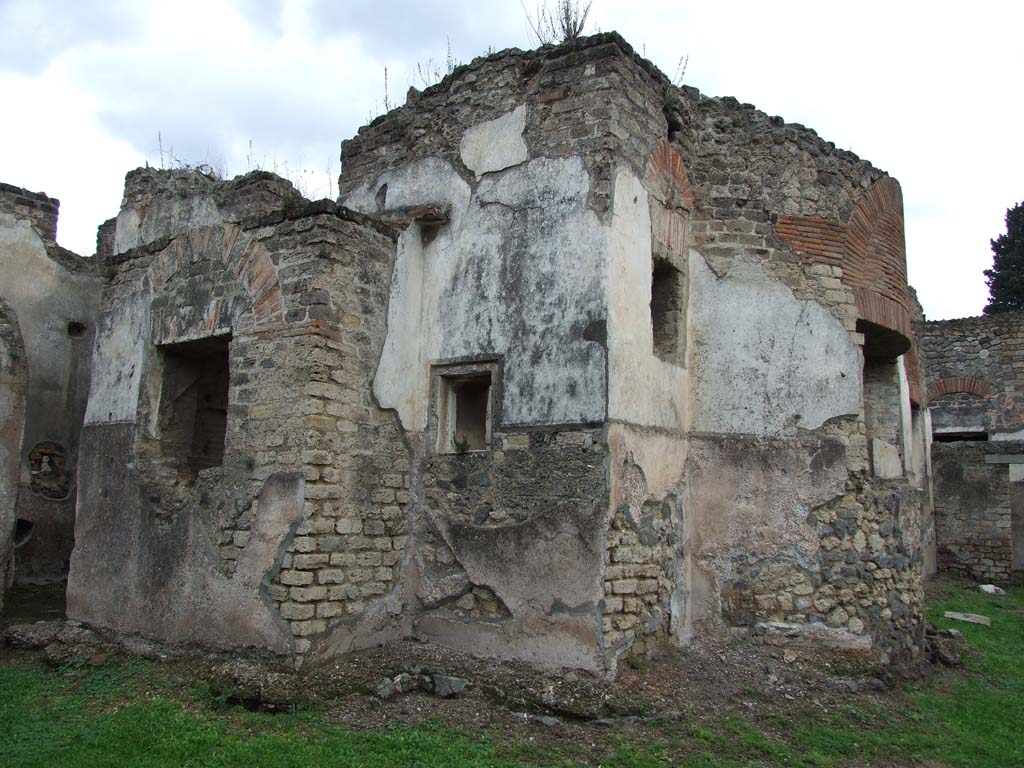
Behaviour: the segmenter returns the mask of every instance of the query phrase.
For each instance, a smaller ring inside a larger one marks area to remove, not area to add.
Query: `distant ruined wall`
[[[1009,438],[1024,428],[1024,313],[1007,313],[959,319],[918,323],[917,328],[928,371],[928,387],[932,417],[936,432],[988,432],[998,439]]]
[[[55,243],[58,200],[0,183],[0,264],[5,278],[0,285],[0,295],[17,314],[27,357],[29,378],[20,466],[17,517],[31,525],[31,537],[18,549],[16,579],[26,582],[53,582],[65,578],[73,542],[76,467],[79,459],[78,439],[88,394],[92,344],[101,282],[92,261],[79,257]]]
[[[923,322],[916,324],[928,372],[929,412],[936,440],[955,440],[934,444],[932,457],[936,475],[935,498],[938,568],[962,577],[999,581],[1018,578],[1024,570],[1024,480],[1020,440],[1024,432],[1024,314],[1008,313],[952,320]],[[967,438],[983,442],[955,442]]]
[[[1024,475],[1019,471],[1022,464],[1010,464],[1000,460],[1001,455],[1012,454],[1024,458],[1024,443],[1005,441],[936,443],[932,449],[935,469],[936,515],[939,570],[959,577],[1001,583],[1009,581],[1014,571],[1024,570],[1019,541],[1014,541],[1015,534],[1020,538],[1024,498],[1019,491],[1024,485]],[[986,459],[998,461],[990,464]]]
[[[3,593],[10,585],[13,573],[14,540],[20,459],[28,385],[28,370],[26,354],[16,315],[9,305],[0,298],[0,615],[3,607]]]

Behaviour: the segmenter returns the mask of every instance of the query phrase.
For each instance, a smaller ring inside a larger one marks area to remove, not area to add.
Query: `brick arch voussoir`
[[[681,152],[666,139],[661,139],[655,146],[648,159],[645,183],[665,203],[673,207],[680,207],[692,212],[694,205],[694,198],[692,186]]]
[[[953,376],[930,381],[927,387],[929,401],[947,394],[959,394],[963,393],[972,395],[982,398],[988,398],[993,389],[991,383],[983,379],[971,376]]]
[[[228,236],[227,228],[232,228],[230,235],[231,249],[225,253],[225,263],[239,278],[252,301],[254,325],[259,327],[283,321],[285,317],[285,308],[283,294],[277,268],[267,248],[258,240],[241,238],[238,225],[224,225]]]
[[[265,246],[257,241],[241,239],[241,228],[236,224],[227,224],[195,228],[175,238],[154,259],[149,269],[149,279],[153,291],[157,292],[177,279],[188,279],[192,263],[204,261],[219,265],[239,281],[250,301],[255,329],[285,320],[285,310],[281,286],[276,266]],[[231,309],[222,298],[212,297],[199,316],[183,317],[176,315],[160,318],[163,324],[159,335],[163,338],[212,335],[231,325],[231,318],[226,315]]]

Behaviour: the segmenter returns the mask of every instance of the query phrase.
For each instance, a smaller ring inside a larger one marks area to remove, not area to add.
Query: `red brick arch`
[[[842,267],[842,281],[853,289],[860,319],[900,333],[908,340],[912,338],[909,292],[907,286],[902,193],[897,180],[885,176],[871,185],[860,199],[845,224],[811,216],[789,215],[780,217],[776,227],[777,237],[790,243],[795,253],[812,263],[822,263]]]
[[[992,388],[990,383],[982,379],[969,376],[958,376],[954,377],[947,377],[929,382],[928,387],[928,396],[929,400],[948,394],[965,393],[984,398],[988,397]]]
[[[152,287],[156,290],[175,280],[187,279],[192,262],[208,260],[211,264],[220,261],[227,271],[235,275],[251,302],[253,326],[258,329],[281,321],[285,318],[284,298],[277,269],[270,254],[259,240],[239,238],[241,227],[235,223],[196,228],[176,237],[154,259],[149,271]],[[174,312],[158,318],[160,329],[156,337],[166,343],[182,335],[209,335],[230,327],[230,319],[226,315],[228,308],[222,299],[213,297],[208,305],[201,308],[201,317]]]
[[[648,161],[645,182],[652,194],[671,209],[682,208],[691,211],[695,206],[692,186],[680,151],[667,140],[662,138],[654,147]]]
[[[899,332],[908,338],[912,337],[907,284],[903,205],[901,189],[895,179],[885,177],[872,184],[857,205],[846,225],[843,261],[844,281],[854,288],[859,312],[862,319]]]

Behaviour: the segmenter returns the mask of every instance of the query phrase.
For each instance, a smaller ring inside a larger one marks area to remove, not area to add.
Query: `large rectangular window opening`
[[[492,404],[492,372],[489,368],[485,370],[460,370],[439,376],[438,450],[443,453],[463,453],[489,450],[491,442]]]
[[[196,341],[162,346],[164,373],[161,403],[161,448],[165,461],[177,466],[179,477],[192,481],[201,470],[222,465],[224,460],[228,405],[229,369],[228,336],[222,336]]]
[[[682,326],[685,321],[685,302],[683,276],[681,272],[667,260],[655,257],[653,261],[650,305],[651,311],[653,343],[654,353],[659,357],[673,363],[680,364],[683,350],[682,333]]]

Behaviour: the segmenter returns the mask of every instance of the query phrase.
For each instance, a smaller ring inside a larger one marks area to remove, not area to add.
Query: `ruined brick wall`
[[[558,158],[581,156],[591,176],[590,206],[602,215],[610,209],[614,160],[626,158],[637,174],[642,177],[651,149],[662,133],[663,117],[645,107],[655,91],[647,79],[637,79],[635,68],[638,60],[617,34],[597,35],[560,46],[548,46],[531,51],[511,49],[476,59],[469,65],[460,67],[438,84],[417,93],[413,88],[405,105],[382,116],[360,130],[357,136],[342,142],[342,167],[338,191],[343,198],[369,179],[390,168],[407,165],[426,158],[442,158],[462,167],[459,149],[465,130],[529,103],[523,134],[532,156]]]
[[[303,205],[284,181],[258,174],[225,183],[197,174],[138,171],[129,176],[122,212],[101,230],[98,249],[112,270],[98,360],[126,360],[94,386],[83,497],[109,513],[112,491],[129,513],[104,533],[101,515],[81,519],[79,574],[69,592],[73,610],[125,630],[147,631],[129,608],[149,599],[137,612],[163,638],[259,648],[323,659],[367,643],[412,633],[481,653],[612,672],[618,659],[698,637],[779,629],[904,657],[918,653],[921,639],[921,502],[902,456],[918,376],[908,318],[915,307],[905,282],[900,187],[885,174],[804,129],[735,102],[676,88],[614,33],[529,52],[507,51],[475,60],[342,143],[341,203],[392,228],[329,204]],[[199,469],[179,456],[190,435],[176,426],[171,399],[191,413],[217,382],[203,380],[195,360],[227,354],[228,377],[224,465]],[[868,437],[889,444],[897,459],[883,474],[868,449]],[[127,589],[102,555],[120,547],[131,565]],[[104,472],[109,457],[138,455],[140,462]],[[86,590],[96,583],[112,585],[98,605]],[[865,349],[886,368],[864,365]],[[187,598],[209,593],[197,611]]]
[[[297,663],[342,620],[351,620],[396,587],[404,540],[408,454],[391,416],[374,404],[369,381],[383,342],[386,294],[393,262],[393,240],[388,230],[327,202],[307,204],[279,194],[283,180],[261,176],[213,185],[199,174],[144,172],[128,177],[147,186],[147,214],[156,224],[137,219],[133,192],[119,217],[130,229],[114,237],[121,244],[133,238],[143,243],[111,256],[97,358],[128,360],[94,384],[86,433],[101,465],[107,456],[132,465],[123,477],[107,480],[95,465],[85,473],[83,494],[105,515],[108,483],[118,484],[123,505],[102,530],[95,515],[81,517],[68,603],[81,618],[118,629],[152,634],[166,640],[199,642],[222,646],[252,645],[294,654]],[[197,439],[179,432],[195,412],[196,378],[213,363],[189,364],[219,350],[228,357],[223,464],[195,469],[181,455]],[[135,544],[121,555],[137,577],[130,583],[115,581],[105,558],[112,537]],[[184,184],[219,202],[195,227],[196,199],[166,194]],[[167,592],[175,579],[188,579],[212,595],[202,608],[189,608],[193,590]],[[260,212],[241,219],[235,211]]]
[[[911,400],[922,402],[919,367],[915,361],[910,318],[917,307],[907,284],[899,185],[877,168],[804,129],[729,98],[712,99],[684,87],[662,102],[671,141],[681,154],[693,190],[687,241],[703,259],[690,264],[691,332],[697,340],[690,353],[691,386],[698,400],[690,440],[690,507],[686,510],[699,572],[691,574],[693,598],[707,592],[704,624],[714,624],[716,607],[724,625],[738,627],[780,622],[842,633],[849,639],[869,636],[890,654],[913,655],[920,649],[921,617],[922,514],[927,500],[909,486],[902,456]],[[844,366],[827,374],[813,352],[794,354],[793,345],[805,331],[843,356]],[[868,441],[873,438],[885,440],[896,456],[892,482],[875,479]],[[784,320],[783,300],[801,302],[800,318],[812,307],[822,308],[838,322],[838,328],[819,315],[808,330]],[[777,332],[784,343],[770,347],[775,373],[761,383],[763,372],[747,362],[763,340]],[[801,405],[800,392],[816,374],[832,380],[832,398],[817,390]],[[794,483],[791,476],[803,464],[813,467],[810,483]],[[726,314],[707,309],[735,294],[741,296]],[[785,393],[773,391],[773,383],[792,376],[798,377]],[[882,360],[863,362],[865,341]],[[743,353],[732,356],[715,351],[742,343]],[[902,386],[898,376],[901,353],[909,382]],[[748,335],[745,306],[755,306]],[[841,511],[844,519],[836,530],[830,527]],[[764,413],[759,419],[744,417],[746,411]]]
[[[928,373],[928,391],[935,431],[983,431],[993,433],[1012,433],[1024,428],[1024,317],[1017,312],[951,320],[922,322],[916,326]]]
[[[350,206],[398,222],[404,227],[392,293],[391,332],[375,385],[383,402],[396,404],[408,440],[417,448],[417,470],[411,489],[420,509],[413,532],[419,583],[415,593],[424,612],[415,625],[422,633],[454,644],[553,663],[601,668],[602,563],[607,558],[608,449],[601,425],[607,414],[605,267],[600,222],[609,215],[617,158],[631,153],[637,173],[642,175],[657,134],[635,122],[626,84],[631,65],[616,37],[605,36],[534,52],[507,51],[475,61],[368,126],[342,146],[341,199]],[[490,443],[480,452],[438,451],[440,391],[431,382],[462,365],[493,365]],[[402,308],[420,313],[420,322],[403,330]],[[418,223],[418,211],[430,209],[441,224]],[[397,389],[392,381],[412,375],[412,382]]]
[[[938,565],[940,570],[960,577],[985,581],[1005,582],[1009,580],[1014,569],[1013,532],[1015,517],[1013,509],[1021,500],[1013,497],[1014,485],[1011,476],[1017,466],[1004,463],[986,463],[985,459],[1000,454],[1018,454],[1024,451],[1024,444],[1010,441],[993,442],[968,442],[934,443],[932,455],[935,471],[935,515],[938,545]]]
[[[580,327],[604,346],[607,388],[590,412],[608,421],[608,509],[603,523],[601,632],[607,659],[700,634],[776,620],[830,628],[854,638],[869,637],[896,653],[914,654],[921,625],[920,538],[921,498],[911,490],[904,459],[911,402],[923,401],[909,318],[917,309],[905,279],[901,196],[895,180],[808,130],[729,99],[715,99],[672,85],[614,34],[532,52],[507,51],[472,62],[343,143],[342,199],[361,210],[399,220],[414,233],[421,208],[443,221],[437,238],[407,251],[410,264],[442,265],[457,252],[476,205],[519,220],[481,232],[476,244],[516,236],[497,259],[513,261],[539,233],[573,232],[568,222],[533,212],[580,196],[579,190],[546,188],[534,178],[535,195],[509,196],[518,176],[547,157],[583,163],[587,207],[608,237],[587,247],[587,271],[605,276],[602,285],[584,281],[570,300],[549,276],[526,283],[501,275],[501,288],[491,292],[488,245],[458,257],[474,269],[431,276],[460,287],[423,303],[483,328],[502,324],[486,306],[514,306],[517,315],[549,317],[548,328]],[[881,536],[882,544],[869,550],[883,561],[835,576],[819,556],[831,542],[811,512],[845,500],[864,509],[863,537]],[[902,521],[895,533],[878,534],[895,512],[878,512],[868,446],[868,421],[897,459],[877,492],[900,496]],[[438,469],[458,474],[449,461],[430,463],[428,509],[467,519],[481,502],[478,488],[437,488]],[[595,371],[587,368],[560,394],[510,385],[503,405],[514,411],[517,397],[546,403],[582,401],[578,385]],[[796,608],[797,600],[848,588],[875,607],[872,614],[843,595],[846,615]],[[862,388],[864,343],[891,367],[876,399],[869,368],[866,405]],[[420,348],[439,358],[488,353],[496,339],[481,332],[446,356],[426,337]],[[543,370],[547,352],[559,350],[574,375],[577,360],[554,338],[533,353],[531,370]],[[523,147],[484,164],[476,140],[486,134],[494,145]],[[515,300],[526,291],[532,297],[559,296],[559,312]],[[886,568],[889,556],[908,559],[896,576],[874,579],[867,571]],[[581,237],[552,256],[572,270]],[[787,594],[785,580],[806,575],[806,594]],[[593,302],[584,319],[559,313],[584,301]],[[476,482],[495,482],[491,470],[461,475]],[[505,357],[504,372],[513,377],[521,364]]]

